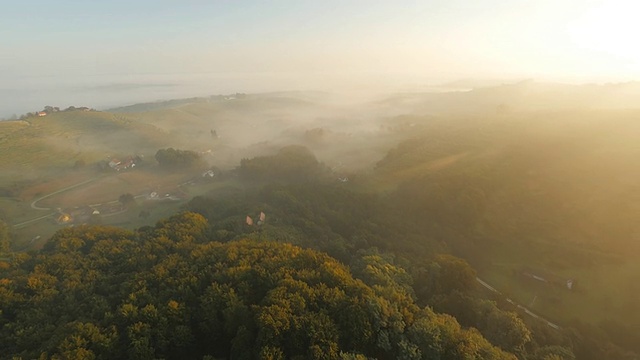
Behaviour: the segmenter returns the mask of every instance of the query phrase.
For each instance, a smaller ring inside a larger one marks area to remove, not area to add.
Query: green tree
[[[118,201],[125,207],[135,204],[135,198],[132,194],[128,193],[126,193],[119,196]]]
[[[239,171],[239,175],[246,180],[272,181],[286,183],[316,182],[326,177],[327,168],[319,163],[314,154],[307,148],[303,146],[292,145],[280,149],[275,155],[265,156],[261,156],[250,159],[243,159],[240,164]]]
[[[525,355],[525,345],[531,341],[531,333],[522,320],[515,313],[511,312],[502,311],[493,305],[487,314],[483,316],[483,324],[479,327],[483,335],[494,344],[507,351],[521,355]]]
[[[204,162],[198,153],[190,150],[182,150],[171,148],[157,150],[155,158],[161,167],[167,169],[182,169],[196,166],[200,167],[204,166]]]
[[[412,274],[415,283],[414,287],[420,303],[433,305],[438,303],[451,297],[455,300],[457,296],[467,294],[476,287],[476,273],[474,269],[470,267],[468,263],[462,259],[446,254],[436,255],[434,260],[415,267]]]

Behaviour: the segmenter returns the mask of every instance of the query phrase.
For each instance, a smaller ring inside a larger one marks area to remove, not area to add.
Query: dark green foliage
[[[288,146],[281,149],[277,154],[269,156],[262,156],[249,159],[243,159],[240,164],[239,170],[239,174],[243,179],[251,181],[276,182],[291,183],[314,182],[327,178],[328,170],[324,165],[320,164],[312,152],[307,148],[303,146]]]
[[[124,207],[129,206],[135,204],[135,199],[133,195],[129,193],[127,193],[119,196],[118,200]]]
[[[436,279],[434,286],[433,292],[436,293],[448,294],[455,291],[466,293],[472,290],[477,286],[475,270],[464,260],[447,254],[441,254],[436,257],[431,268],[437,272]]]
[[[442,250],[441,245],[430,239],[419,223],[408,221],[401,209],[391,207],[389,199],[355,192],[339,186],[317,185],[270,185],[256,191],[236,192],[226,196],[218,196],[214,199],[197,198],[189,203],[188,209],[202,213],[210,220],[211,236],[222,241],[245,237],[260,240],[267,239],[295,244],[324,251],[350,265],[355,276],[362,280],[378,294],[394,300],[415,298],[421,306],[430,305],[437,311],[453,315],[465,326],[477,328],[487,338],[504,349],[524,357],[533,352],[541,345],[546,344],[570,348],[571,344],[566,337],[542,323],[536,328],[534,336],[521,318],[513,312],[503,310],[491,301],[479,299],[475,270],[465,260],[449,255],[435,255]],[[244,224],[245,215],[265,211],[268,215],[267,224],[261,227],[250,227]]]
[[[315,184],[268,185],[260,189],[244,192],[234,192],[229,195],[220,195],[212,199],[197,197],[187,205],[187,209],[203,214],[209,220],[216,239],[228,240],[236,236],[247,236],[258,239],[262,236],[275,240],[292,243],[324,251],[341,261],[349,263],[357,250],[375,247],[384,252],[392,251],[403,257],[410,257],[417,260],[433,255],[433,251],[442,251],[441,244],[432,240],[417,223],[407,222],[402,212],[389,206],[387,199],[363,193],[356,192],[335,184]],[[263,210],[267,215],[267,223],[261,227],[247,227],[244,222],[247,214],[259,214]]]
[[[198,166],[202,166],[204,163],[201,159],[199,154],[193,151],[187,150],[182,150],[171,148],[157,150],[155,157],[156,160],[162,168],[169,169],[181,169]]]

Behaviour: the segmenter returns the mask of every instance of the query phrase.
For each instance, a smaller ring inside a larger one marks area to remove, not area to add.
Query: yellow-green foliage
[[[411,298],[391,280],[378,286],[389,288],[375,291],[351,275],[347,267],[324,254],[286,244],[245,240],[226,243],[210,242],[205,238],[206,222],[200,215],[185,213],[138,232],[100,227],[76,227],[57,232],[42,252],[18,258],[10,269],[0,270],[0,336],[0,351],[3,355],[27,358],[44,357],[137,358],[200,358],[204,356],[245,358],[340,359],[361,355],[383,359],[516,359],[494,347],[475,331],[462,329],[453,318],[417,307]],[[384,266],[388,274],[401,274],[401,270]]]

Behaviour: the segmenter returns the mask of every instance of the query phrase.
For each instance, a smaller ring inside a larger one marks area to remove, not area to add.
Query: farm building
[[[116,158],[111,158],[109,162],[108,161],[108,166],[112,169],[119,172],[125,170],[133,169],[142,161],[140,156],[128,156],[122,161]]]

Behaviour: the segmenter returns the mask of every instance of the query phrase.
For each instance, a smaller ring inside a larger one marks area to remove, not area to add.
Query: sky
[[[68,95],[89,102],[101,93],[110,99],[115,93],[132,97],[142,89],[155,96],[173,96],[182,92],[195,96],[198,91],[245,92],[276,90],[322,90],[359,85],[364,87],[389,85],[410,88],[464,79],[530,79],[566,82],[614,82],[640,79],[640,47],[634,37],[640,33],[640,23],[634,18],[640,11],[640,3],[629,0],[450,0],[416,1],[334,0],[316,1],[294,0],[271,1],[129,0],[26,0],[16,1],[2,0],[0,7],[0,115],[38,101],[59,101]]]

